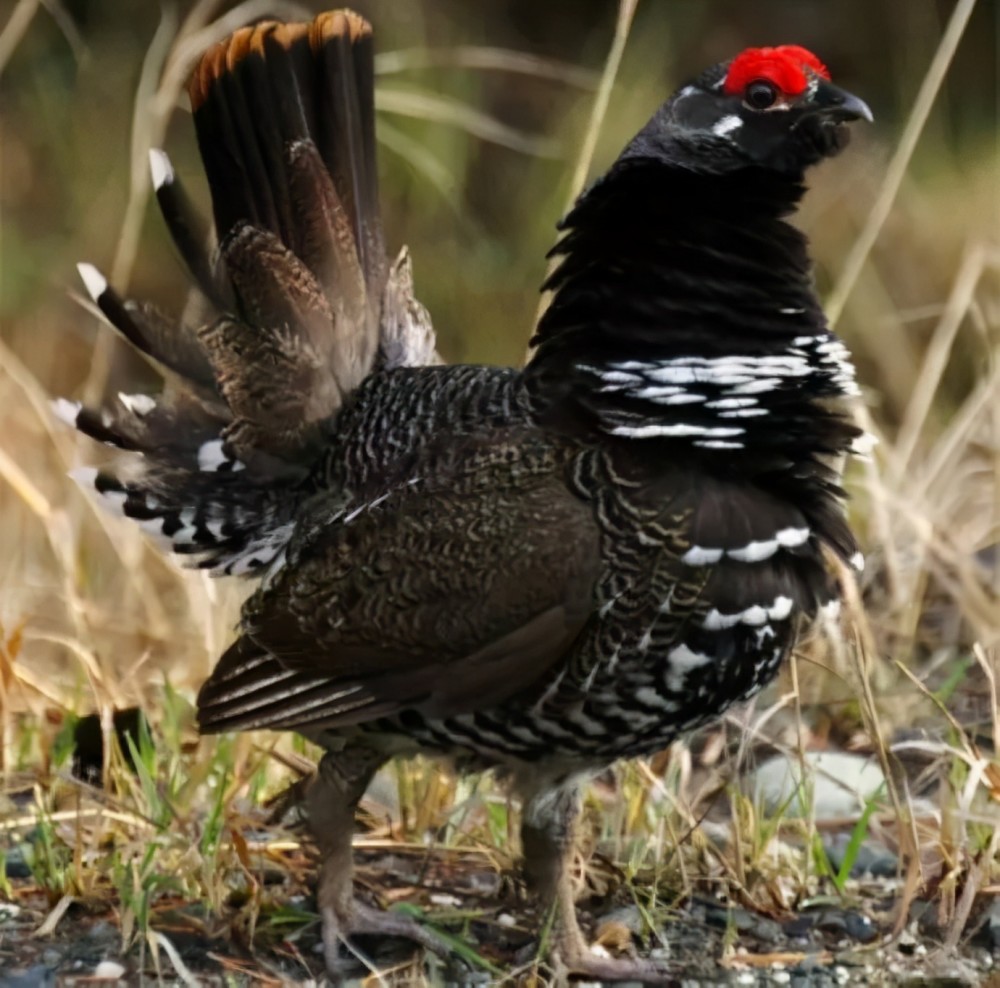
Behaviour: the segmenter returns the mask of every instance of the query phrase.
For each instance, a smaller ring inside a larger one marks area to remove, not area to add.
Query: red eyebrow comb
[[[728,94],[734,95],[742,92],[750,82],[763,79],[775,84],[785,95],[794,96],[801,94],[808,85],[807,69],[826,79],[830,78],[827,68],[813,53],[800,46],[786,45],[777,47],[749,48],[733,58],[724,81],[723,89]]]

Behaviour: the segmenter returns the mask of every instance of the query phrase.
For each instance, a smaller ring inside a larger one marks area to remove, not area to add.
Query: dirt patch
[[[766,915],[705,898],[693,898],[674,910],[654,910],[654,934],[622,888],[615,895],[582,903],[581,917],[595,941],[610,952],[623,951],[667,958],[674,973],[669,983],[686,988],[721,985],[826,988],[845,985],[1000,986],[994,965],[999,959],[991,909],[979,909],[963,947],[946,954],[933,928],[931,910],[916,909],[907,933],[891,940],[889,919],[895,896],[890,882],[871,882],[852,903],[830,897],[793,913]],[[283,870],[283,878],[235,895],[216,915],[199,903],[159,900],[150,921],[151,934],[124,952],[116,907],[69,903],[51,934],[35,935],[53,912],[48,899],[27,880],[14,880],[12,904],[0,908],[0,988],[38,988],[106,983],[133,984],[160,976],[163,984],[240,985],[319,984],[325,979],[319,947],[319,925],[305,879],[309,863]],[[517,881],[494,870],[481,854],[448,852],[438,855],[416,849],[359,851],[358,888],[387,906],[416,912],[478,961],[421,959],[407,942],[357,938],[358,951],[393,984],[431,983],[468,986],[507,983],[544,984],[550,973],[536,961],[538,923]],[[368,969],[359,961],[354,972],[360,980]]]

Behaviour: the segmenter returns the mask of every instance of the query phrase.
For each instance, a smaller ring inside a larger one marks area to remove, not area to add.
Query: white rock
[[[92,976],[95,979],[118,981],[125,977],[126,971],[125,967],[121,964],[115,961],[109,960],[103,960],[97,965]]]
[[[858,817],[869,800],[885,786],[885,778],[880,767],[873,758],[841,752],[806,752],[805,757],[805,785],[800,760],[794,756],[777,755],[762,763],[750,777],[749,790],[755,801],[771,813],[782,812],[790,816],[806,816],[811,802],[817,820],[852,818]]]

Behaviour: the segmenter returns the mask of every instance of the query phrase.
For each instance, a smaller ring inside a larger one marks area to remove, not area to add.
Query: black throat
[[[583,196],[561,226],[566,232],[552,253],[563,258],[547,286],[556,293],[534,337],[538,352],[524,373],[537,417],[549,426],[599,438],[679,444],[703,457],[743,460],[746,453],[780,450],[794,459],[842,451],[856,433],[822,400],[854,393],[853,369],[846,350],[829,332],[813,287],[806,237],[786,221],[804,192],[801,180],[757,167],[713,173],[692,169],[679,142],[653,148],[640,136],[605,177]]]

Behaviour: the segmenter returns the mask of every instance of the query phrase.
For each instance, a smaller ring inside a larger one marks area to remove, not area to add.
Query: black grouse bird
[[[213,203],[217,249],[209,250],[165,155],[153,152],[158,203],[197,286],[198,303],[180,323],[118,296],[92,266],[80,266],[87,289],[109,322],[163,368],[165,387],[158,397],[124,395],[98,412],[60,401],[59,410],[87,435],[142,456],[84,478],[106,499],[202,567],[261,579],[243,611],[240,637],[223,656],[197,700],[201,730],[295,729],[327,749],[307,802],[323,860],[319,888],[327,965],[336,969],[340,938],[363,930],[400,933],[431,941],[413,922],[359,904],[352,896],[351,837],[354,810],[375,770],[388,758],[418,751],[442,753],[464,766],[500,766],[523,801],[523,847],[527,877],[556,919],[553,951],[569,970],[600,979],[662,977],[651,964],[602,958],[589,951],[577,923],[567,868],[582,780],[617,759],[652,753],[763,687],[818,611],[838,599],[826,552],[857,565],[858,549],[844,518],[838,464],[858,436],[844,401],[857,392],[849,354],[828,328],[813,288],[806,238],[787,221],[804,192],[803,172],[845,145],[845,122],[871,116],[863,101],[834,86],[819,59],[799,46],[751,49],[705,72],[670,98],[565,218],[533,358],[524,369],[437,365],[429,323],[412,293],[407,260],[386,261],[376,187],[372,35],[364,19],[342,10],[304,24],[258,23],[206,52],[189,86],[196,130]]]

